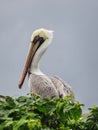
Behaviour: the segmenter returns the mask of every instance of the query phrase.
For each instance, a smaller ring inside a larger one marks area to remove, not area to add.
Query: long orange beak
[[[39,42],[36,42],[36,45],[35,43],[31,43],[31,45],[28,53],[24,67],[20,80],[19,83],[18,87],[19,85],[19,88],[21,88],[23,84],[28,71],[28,67],[29,68],[32,61],[35,53],[39,46]]]

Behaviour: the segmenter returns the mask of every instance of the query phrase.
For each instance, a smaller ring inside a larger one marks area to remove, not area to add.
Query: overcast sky
[[[82,103],[86,105],[85,108],[91,107],[96,104],[98,106],[98,0],[13,0],[0,0],[0,95],[9,95],[14,97],[22,95],[26,95],[29,91],[27,84],[27,78],[24,84],[22,90],[18,89],[18,82],[21,74],[28,48],[31,35],[33,31],[39,28],[45,28],[49,29],[54,30],[54,37],[53,42],[43,57],[41,61],[41,67],[44,73],[50,76],[53,75],[57,75],[61,77],[71,85],[75,94],[76,99]]]

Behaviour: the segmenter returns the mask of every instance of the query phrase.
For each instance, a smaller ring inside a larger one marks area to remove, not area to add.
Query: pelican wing
[[[45,75],[42,75],[30,74],[29,79],[28,85],[30,88],[31,93],[39,94],[41,96],[45,98],[51,98],[56,96],[59,97],[58,93],[54,85],[50,79]]]
[[[72,90],[70,85],[68,84],[63,80],[59,77],[57,76],[52,77],[50,78],[53,83],[59,94],[59,97],[64,97],[70,94],[71,94],[75,95],[74,94]]]

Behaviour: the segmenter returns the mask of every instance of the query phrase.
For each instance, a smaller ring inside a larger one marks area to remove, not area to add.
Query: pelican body
[[[28,72],[28,85],[30,88],[30,92],[33,93],[37,94],[43,97],[44,98],[61,97],[65,97],[66,95],[73,94],[73,93],[70,86],[64,81],[60,78],[56,76],[52,77],[49,77],[44,74],[40,69],[39,67],[39,63],[40,59],[48,47],[51,43],[53,38],[53,31],[52,31],[45,29],[39,29],[35,31],[34,31],[33,35],[32,33],[30,44],[28,53],[25,64],[22,74],[22,75],[19,82],[19,88],[21,88],[25,79],[25,78]]]

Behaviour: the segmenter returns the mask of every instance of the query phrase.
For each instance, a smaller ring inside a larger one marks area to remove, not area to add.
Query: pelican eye
[[[33,43],[36,44],[38,41],[40,44],[40,45],[45,41],[43,37],[41,37],[38,35],[34,37]]]
[[[40,36],[38,35],[34,37],[33,43],[36,44],[39,40]]]
[[[40,44],[41,44],[45,41],[43,37],[40,37],[39,40]]]

